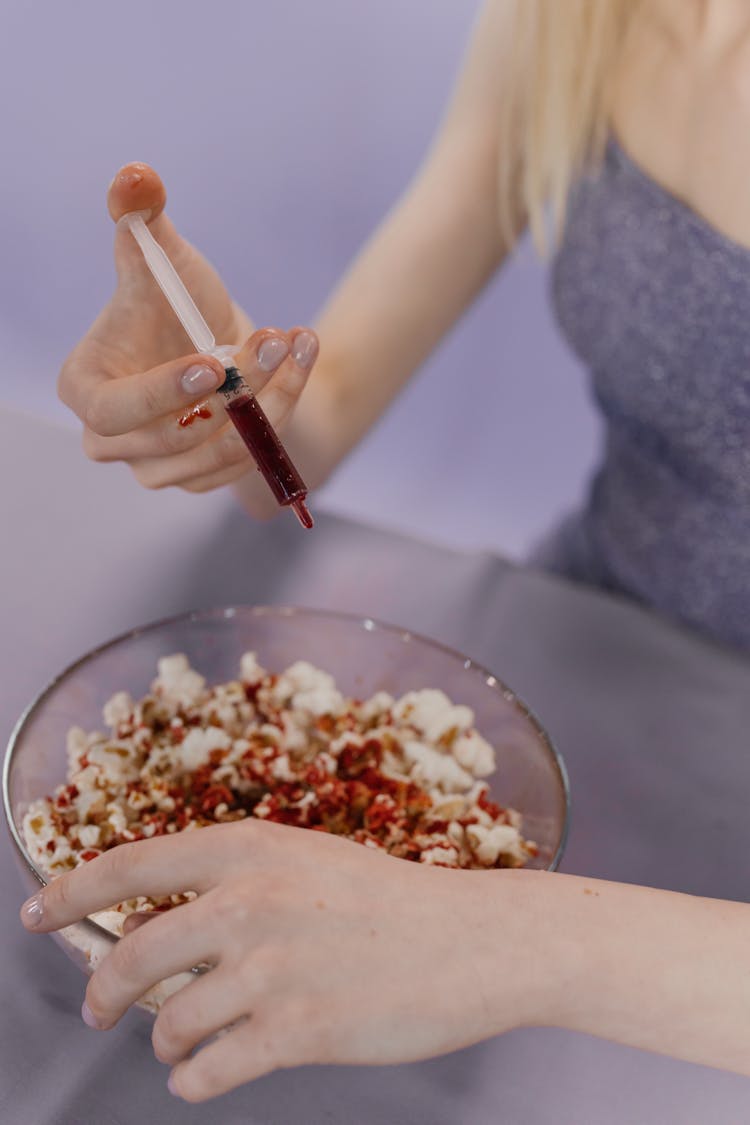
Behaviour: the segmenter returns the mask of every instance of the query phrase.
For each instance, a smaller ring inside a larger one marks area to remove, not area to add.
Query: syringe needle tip
[[[314,525],[313,518],[305,502],[304,498],[300,498],[292,502],[291,506],[302,526],[307,529],[311,529]]]

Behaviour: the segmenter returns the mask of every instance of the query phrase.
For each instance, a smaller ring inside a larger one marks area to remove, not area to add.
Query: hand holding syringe
[[[229,356],[235,349],[219,346],[204,319],[165,253],[150,233],[143,212],[128,212],[118,222],[127,226],[138,243],[150,270],[198,351],[219,358],[225,366],[227,380],[218,388],[224,399],[227,412],[280,505],[292,507],[300,522],[305,528],[312,528],[313,521],[305,502],[307,489],[250,389]]]
[[[219,404],[227,399],[207,399],[226,379],[226,361],[208,350],[211,335],[196,337],[196,345],[208,349],[191,355],[182,325],[158,290],[128,225],[119,223],[114,243],[118,282],[114,295],[64,365],[58,385],[60,396],[84,422],[83,448],[94,461],[122,461],[129,464],[139,482],[150,489],[174,485],[197,493],[235,482],[250,510],[258,514],[271,511],[271,498],[259,473],[248,473],[247,447]],[[199,252],[182,239],[163,211],[166,192],[157,174],[145,165],[129,165],[118,174],[109,189],[108,206],[115,221],[135,209],[149,212],[148,228],[169,256],[219,340],[234,347],[238,370],[259,398],[258,404],[248,390],[239,406],[248,406],[257,421],[259,403],[267,411],[274,429],[287,423],[318,355],[315,333],[304,327],[285,332],[271,327],[256,330],[228,293],[217,273]],[[300,482],[287,474],[279,499],[292,504]],[[240,384],[232,398],[243,398]],[[255,454],[260,462],[263,448]]]
[[[148,229],[144,213],[137,211],[124,214],[118,223],[128,227],[141,249],[149,269],[181,322],[197,351],[218,357],[225,364],[226,380],[219,388],[228,413],[279,504],[292,507],[300,522],[305,528],[312,528],[313,520],[305,502],[307,489],[250,389],[234,364],[233,356],[235,349],[217,345],[214,336],[167,256]]]

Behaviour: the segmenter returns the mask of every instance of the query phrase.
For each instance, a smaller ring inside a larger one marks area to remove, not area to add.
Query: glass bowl
[[[166,654],[183,653],[210,684],[237,678],[242,653],[255,651],[262,666],[278,673],[297,660],[306,660],[332,674],[342,693],[362,699],[381,689],[397,697],[413,689],[440,688],[452,701],[474,709],[476,728],[496,748],[497,772],[488,779],[492,799],[523,813],[523,836],[536,842],[540,851],[527,866],[554,870],[560,861],[569,827],[569,793],[565,766],[539,722],[522,701],[495,676],[462,654],[399,628],[349,615],[297,608],[241,606],[189,613],[138,628],[95,649],[60,674],[30,705],[17,724],[7,748],[3,777],[4,808],[26,892],[32,894],[47,880],[29,856],[21,831],[24,813],[33,800],[51,793],[66,777],[66,731],[75,724],[87,730],[102,729],[102,706],[116,691],[127,690],[135,699],[145,695],[156,673],[157,660]],[[119,939],[89,917],[52,936],[85,972],[91,972]],[[143,1006],[156,1009],[163,996],[144,997]],[[190,974],[180,974],[164,994],[190,979]]]

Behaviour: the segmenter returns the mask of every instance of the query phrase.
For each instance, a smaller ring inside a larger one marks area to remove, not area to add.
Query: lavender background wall
[[[102,306],[112,286],[111,224],[104,207],[105,186],[119,165],[134,158],[153,162],[168,183],[170,213],[182,231],[210,256],[257,323],[289,324],[312,319],[341,271],[415,171],[447,99],[478,5],[476,0],[315,0],[133,1],[119,8],[93,0],[64,5],[5,2],[0,52],[0,96],[3,105],[0,231],[0,401],[73,423],[54,395],[58,364]],[[516,555],[581,494],[598,445],[598,425],[586,396],[585,378],[558,339],[546,305],[544,273],[525,246],[447,340],[364,444],[346,462],[316,503],[458,546],[489,546]]]

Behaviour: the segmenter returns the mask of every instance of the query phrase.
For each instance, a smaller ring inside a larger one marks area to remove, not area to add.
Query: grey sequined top
[[[579,182],[572,196],[565,238],[552,267],[553,304],[565,336],[591,372],[593,391],[606,423],[605,458],[592,484],[586,509],[566,522],[541,550],[541,562],[574,578],[629,595],[663,613],[750,652],[750,251],[724,236],[673,195],[647,176],[613,139],[601,170]]]

